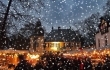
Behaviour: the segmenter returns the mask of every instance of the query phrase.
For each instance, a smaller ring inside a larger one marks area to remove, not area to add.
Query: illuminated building
[[[105,47],[109,45],[110,45],[110,17],[108,16],[104,16],[100,18],[99,30],[96,34],[95,36],[96,40],[96,48],[100,48]]]
[[[59,26],[58,29],[54,29],[52,26],[52,29],[50,33],[49,33],[45,39],[45,43],[46,47],[45,50],[48,51],[56,51],[69,50],[73,50],[77,48],[77,47],[81,47],[81,44],[79,34],[77,33],[72,29],[71,28],[67,29],[61,29]]]

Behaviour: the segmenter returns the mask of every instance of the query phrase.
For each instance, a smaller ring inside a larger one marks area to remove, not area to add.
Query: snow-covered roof
[[[78,32],[77,34],[74,30],[68,29],[53,29],[47,36],[45,41],[48,42],[55,42],[53,41],[58,42],[80,42],[80,38],[78,34]]]

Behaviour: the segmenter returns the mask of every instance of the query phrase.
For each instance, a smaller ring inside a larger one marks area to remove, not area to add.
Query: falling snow
[[[96,58],[96,57],[92,57],[97,55],[97,59],[98,58],[103,59],[99,61],[105,62],[103,63],[99,62],[96,66],[95,69],[100,70],[97,68],[103,67],[99,65],[103,65],[104,70],[106,70],[106,68],[109,68],[108,70],[110,70],[110,68],[106,65],[108,64],[110,59],[109,58],[110,49],[108,49],[109,43],[108,44],[109,38],[109,31],[110,19],[109,21],[110,15],[110,0],[0,0],[0,50],[1,48],[0,57],[1,57],[0,62],[0,68],[9,64],[8,69],[15,68],[15,70],[21,70],[24,68],[27,70],[31,70],[36,69],[40,67],[39,69],[44,70],[48,70],[46,69],[53,70],[68,70],[73,69],[77,70],[77,68],[81,68],[80,66],[81,64],[84,68],[80,70],[82,70],[86,68],[87,70],[95,67],[93,67],[95,63],[93,63],[91,59]],[[7,15],[6,12],[9,1],[11,1],[11,5],[9,9],[9,13]],[[26,60],[24,58],[20,53],[22,53],[22,51],[26,53],[27,53]],[[64,53],[60,52],[54,53],[55,51],[62,50],[62,48]],[[17,57],[20,57],[21,61],[18,62]],[[95,48],[99,46],[101,48],[100,50]],[[99,31],[102,37],[98,36]],[[104,51],[103,47],[105,47],[106,45],[106,49]],[[47,50],[52,52],[43,52]],[[6,23],[5,28],[3,28],[3,27]],[[3,18],[7,16],[7,19]],[[83,65],[87,63],[87,66]],[[37,54],[32,55],[34,54],[32,53],[37,53]],[[40,54],[38,56],[38,51]],[[36,61],[38,63],[33,63]],[[64,51],[65,49],[66,47],[66,51]],[[6,50],[5,54],[4,50]],[[3,56],[3,60],[2,58],[1,56]],[[43,54],[41,54],[42,51]],[[101,41],[104,40],[103,42]],[[60,42],[61,44],[58,43]],[[101,55],[98,54],[100,53]]]

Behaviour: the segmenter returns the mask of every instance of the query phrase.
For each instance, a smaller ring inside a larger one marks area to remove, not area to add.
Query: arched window
[[[107,44],[107,36],[105,36],[105,47]]]
[[[98,47],[100,47],[100,39],[98,39]]]

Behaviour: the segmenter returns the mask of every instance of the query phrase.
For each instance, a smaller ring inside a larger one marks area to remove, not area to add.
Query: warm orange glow
[[[63,56],[71,55],[73,54],[66,53],[62,55],[65,55]]]
[[[57,51],[58,50],[57,47],[53,46],[55,47],[51,47],[51,48],[53,51]]]
[[[39,57],[39,55],[30,55],[30,58],[33,59],[38,59]]]
[[[94,50],[93,54],[96,54],[96,50]]]
[[[59,42],[51,42],[54,43],[61,43]]]
[[[56,51],[58,51],[58,47],[60,47],[60,42],[50,42],[54,45],[52,47],[51,45],[51,50]],[[55,45],[58,44],[59,44],[59,46]]]
[[[60,49],[65,46],[65,43],[63,42],[47,42],[46,45],[47,47],[44,49],[47,51],[62,51]]]
[[[60,42],[52,42],[53,46],[50,47],[54,47],[55,50],[57,46],[58,47],[56,44],[59,44],[60,45]],[[59,47],[60,47],[61,46],[59,46]]]

